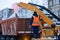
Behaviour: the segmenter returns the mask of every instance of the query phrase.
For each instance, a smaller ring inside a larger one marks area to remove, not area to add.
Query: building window
[[[49,4],[51,7],[53,3],[52,0],[50,0],[49,3]]]
[[[59,0],[53,0],[53,4],[55,5],[59,4]]]
[[[60,18],[60,8],[58,11],[58,15]]]
[[[59,0],[59,4],[60,4],[60,0]]]
[[[56,0],[56,4],[59,4],[59,0]]]
[[[55,5],[56,4],[56,0],[53,0],[53,4]]]
[[[59,8],[58,13],[60,13],[60,9]]]

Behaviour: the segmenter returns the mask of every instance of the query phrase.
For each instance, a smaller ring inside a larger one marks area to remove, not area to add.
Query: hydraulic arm
[[[20,2],[18,5],[23,8],[25,8],[29,10],[36,11],[39,16],[40,14],[40,16],[43,20],[45,22],[49,25],[50,28],[51,26],[52,25],[54,24],[53,21],[50,20],[52,19],[50,19],[44,14],[42,14],[44,13],[40,11],[42,10],[40,10],[35,6],[28,4]],[[56,25],[55,24],[56,30],[58,30],[58,26]]]

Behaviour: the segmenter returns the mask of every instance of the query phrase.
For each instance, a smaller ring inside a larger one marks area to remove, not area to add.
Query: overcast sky
[[[26,3],[30,2],[32,1],[31,0],[26,1],[28,0],[0,0],[0,10],[4,9],[5,8],[11,8],[13,3],[18,2],[18,3],[21,2],[25,2]],[[40,5],[44,5],[46,6],[48,5],[44,3],[48,2],[45,0],[41,0],[37,1],[37,0],[33,0],[32,2],[35,2],[36,1],[36,3]]]

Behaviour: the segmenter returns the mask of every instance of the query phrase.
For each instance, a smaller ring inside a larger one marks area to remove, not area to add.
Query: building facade
[[[31,3],[39,5],[44,6],[48,8],[48,2],[47,1],[49,0],[30,0],[30,4]]]
[[[60,17],[60,0],[48,0],[48,7],[53,13],[59,17]]]
[[[14,12],[14,10],[9,8],[6,8],[0,11],[0,18],[3,20],[9,18]]]

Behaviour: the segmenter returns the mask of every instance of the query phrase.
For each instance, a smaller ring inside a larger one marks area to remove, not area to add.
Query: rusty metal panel
[[[25,33],[30,31],[31,33],[32,31],[31,27],[30,29],[29,26],[30,18],[19,18],[17,24],[17,28],[18,34],[21,33]]]
[[[3,22],[2,21],[1,27],[2,25],[2,34],[5,35],[17,35],[16,24],[16,19],[10,19],[8,20],[7,20]]]
[[[18,22],[17,26],[17,30],[20,31],[28,31],[30,29],[28,28],[30,19],[28,18],[22,18],[18,19],[18,20],[17,24]]]
[[[20,31],[25,31],[23,32],[28,31],[30,31],[29,25],[30,19],[28,18],[17,18],[17,20],[13,18],[13,19],[6,20],[2,22],[1,27],[2,25],[2,34],[5,35],[18,35],[16,34]]]

